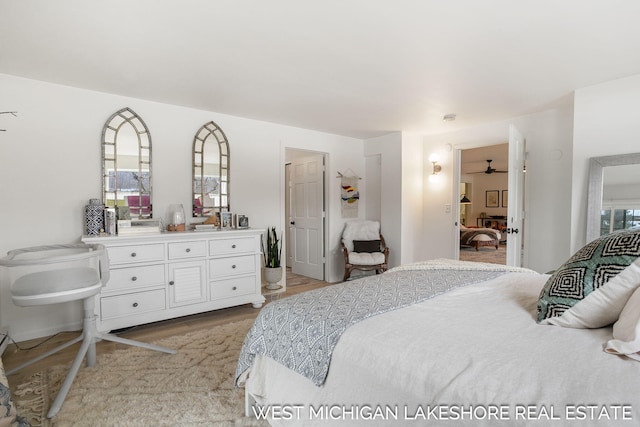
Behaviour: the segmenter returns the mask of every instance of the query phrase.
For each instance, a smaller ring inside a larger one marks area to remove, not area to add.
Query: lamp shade
[[[460,202],[462,204],[471,204],[471,202],[469,198],[465,195],[463,194],[461,199]]]

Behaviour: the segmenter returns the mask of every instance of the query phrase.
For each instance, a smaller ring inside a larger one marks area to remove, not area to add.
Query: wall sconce
[[[435,175],[440,172],[441,172],[442,168],[441,165],[436,164],[440,161],[440,160],[438,155],[434,153],[429,156],[429,161],[432,162],[433,166],[433,174]]]

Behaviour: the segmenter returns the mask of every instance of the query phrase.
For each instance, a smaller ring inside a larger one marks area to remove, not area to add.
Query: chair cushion
[[[381,240],[353,240],[354,252],[361,253],[365,253],[381,252]]]
[[[354,250],[353,243],[354,240],[371,240],[380,239],[380,224],[378,221],[362,220],[358,220],[356,221],[348,221],[345,225],[342,237],[342,240],[348,252],[352,252]]]
[[[43,271],[27,274],[17,279],[13,284],[11,288],[12,297],[15,304],[20,306],[50,304],[82,299],[98,293],[102,284],[96,269],[85,267]]]
[[[355,265],[374,265],[381,264],[385,262],[385,257],[383,253],[380,252],[366,253],[349,252],[349,263]]]

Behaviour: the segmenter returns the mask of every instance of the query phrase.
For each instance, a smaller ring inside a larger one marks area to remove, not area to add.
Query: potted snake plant
[[[263,238],[261,241],[264,263],[264,278],[267,283],[266,288],[270,290],[275,290],[281,288],[278,284],[282,277],[281,255],[282,251],[282,235],[278,237],[275,226],[267,230],[266,239],[266,245]]]

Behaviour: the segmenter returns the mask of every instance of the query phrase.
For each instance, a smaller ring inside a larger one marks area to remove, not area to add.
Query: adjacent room
[[[388,426],[426,423],[428,414],[439,414],[435,425],[637,425],[640,421],[640,318],[640,119],[640,3],[634,0],[553,2],[390,0],[295,2],[113,0],[99,3],[76,0],[0,0],[0,408],[0,426],[133,425],[308,426]]]

